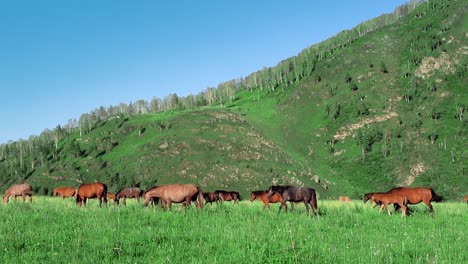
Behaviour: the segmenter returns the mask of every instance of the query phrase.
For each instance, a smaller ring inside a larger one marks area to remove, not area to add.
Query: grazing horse
[[[182,206],[189,206],[193,200],[196,200],[196,206],[202,208],[204,204],[203,192],[199,186],[192,184],[169,184],[171,185],[166,185],[155,187],[149,190],[144,193],[144,206],[148,206],[146,205],[155,198],[158,198],[161,202],[163,208],[168,207],[172,210],[172,203],[182,203]]]
[[[269,198],[267,198],[268,192],[269,191],[253,191],[251,194],[250,198],[250,202],[252,202],[257,199],[261,201],[264,205],[263,208],[270,208],[270,203],[277,203],[282,201],[282,197],[280,194],[276,193],[275,193]],[[291,203],[291,210],[293,210],[294,205],[295,204]],[[285,212],[287,212],[287,204],[285,204]]]
[[[431,203],[432,201],[436,202],[440,202],[444,199],[442,197],[436,194],[432,188],[419,187],[415,188],[403,187],[398,187],[390,190],[386,193],[392,194],[396,194],[406,196],[408,200],[408,204],[417,204],[423,202],[428,207],[431,214],[434,212],[433,207]],[[398,204],[394,204],[395,210],[398,210],[400,206]]]
[[[305,187],[283,186],[271,186],[268,191],[267,198],[271,197],[276,193],[280,194],[282,198],[281,204],[279,208],[278,213],[280,213],[281,209],[285,205],[287,201],[292,202],[304,202],[305,208],[306,206],[307,216],[309,216],[309,205],[310,205],[315,216],[317,214],[316,211],[318,210],[316,192],[313,188]]]
[[[23,184],[17,184],[13,185],[5,191],[3,198],[3,203],[8,203],[10,197],[13,196],[16,202],[18,196],[22,196],[24,202],[25,200],[26,202],[26,196],[30,196],[30,203],[32,203],[32,196],[33,194],[31,185],[26,183],[21,183]]]
[[[76,196],[76,198],[77,204],[80,208],[83,202],[86,207],[87,201],[87,199],[95,198],[99,199],[99,206],[102,207],[102,199],[107,205],[107,185],[103,183],[97,182],[94,183],[86,184],[79,185],[81,186],[78,188],[78,192]]]
[[[351,200],[349,196],[339,196],[339,199],[337,199],[341,202],[351,202]]]
[[[400,194],[379,193],[373,193],[370,198],[371,202],[375,202],[377,204],[381,204],[380,207],[379,213],[381,212],[384,206],[385,206],[389,215],[391,215],[391,213],[388,205],[391,204],[398,204],[402,209],[402,216],[406,216],[408,200],[406,196],[398,195]]]
[[[212,204],[212,202],[218,202],[220,200],[219,193],[215,192],[205,192],[207,193],[203,193],[204,199],[205,199],[205,203],[209,203]]]
[[[130,188],[124,188],[120,190],[120,191],[116,193],[114,201],[118,206],[120,199],[124,198],[123,199],[123,204],[126,205],[126,199],[129,198],[136,198],[139,204],[140,202],[140,197],[144,196],[143,195],[143,191],[139,188],[137,187],[134,187]]]
[[[115,200],[116,195],[115,194],[111,192],[107,192],[107,199],[108,201],[112,201]]]
[[[63,201],[65,198],[72,197],[76,198],[77,190],[73,187],[58,187],[53,190],[53,196],[58,196],[59,194],[62,198]]]
[[[216,190],[215,193],[217,193],[221,202],[226,201],[234,201],[234,204],[237,204],[240,199],[240,193],[235,191],[228,191],[220,190]]]
[[[373,195],[376,194],[380,194],[382,193],[377,193],[372,192],[368,193],[365,193],[363,198],[363,202],[365,203],[369,200],[370,200]],[[374,201],[376,200],[372,201],[372,199],[370,203],[374,202],[373,208],[378,207],[376,206],[380,206],[382,205],[380,201]]]

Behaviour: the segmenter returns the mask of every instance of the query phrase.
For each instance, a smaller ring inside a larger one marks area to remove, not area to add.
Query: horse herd
[[[201,208],[207,203],[230,201],[237,203],[241,198],[239,192],[231,191],[217,190],[213,192],[203,192],[200,187],[194,184],[172,184],[156,186],[144,191],[137,187],[125,188],[120,190],[115,194],[108,192],[106,184],[99,182],[82,184],[78,188],[70,187],[61,187],[53,189],[53,196],[61,196],[63,200],[68,197],[74,197],[78,206],[86,205],[88,199],[98,199],[100,208],[102,205],[102,200],[106,203],[110,200],[114,200],[115,205],[119,205],[120,201],[126,206],[126,198],[136,198],[140,204],[140,197],[144,199],[143,205],[146,206],[151,203],[154,205],[160,204],[163,209],[172,208],[172,203],[180,203],[183,207],[190,206],[193,201],[197,207]],[[374,207],[380,206],[380,213],[385,206],[389,215],[392,215],[388,205],[393,204],[395,211],[402,208],[402,216],[409,215],[409,211],[408,204],[417,204],[423,202],[428,207],[431,214],[433,213],[433,208],[431,202],[440,202],[443,198],[436,194],[432,188],[418,187],[419,188],[398,187],[385,192],[377,192],[365,193],[363,198],[364,204],[369,200],[374,203]],[[316,192],[313,188],[289,186],[271,186],[268,190],[258,191],[253,191],[250,196],[250,201],[259,200],[264,204],[263,208],[269,208],[270,203],[280,203],[278,214],[284,206],[285,213],[287,211],[287,202],[289,202],[293,211],[295,203],[304,203],[308,216],[311,207],[315,216],[318,209]],[[12,196],[16,202],[17,196],[21,196],[25,202],[28,195],[31,203],[33,193],[31,184],[26,183],[13,185],[5,191],[2,202],[7,203]],[[350,198],[347,196],[340,196],[339,201],[349,202]],[[464,201],[468,203],[468,195],[464,197]]]

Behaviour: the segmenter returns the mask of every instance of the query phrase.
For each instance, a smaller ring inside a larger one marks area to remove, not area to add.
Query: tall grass
[[[127,206],[99,208],[96,201],[91,201],[87,208],[77,208],[73,200],[63,201],[48,197],[37,197],[32,204],[18,202],[0,206],[0,233],[2,244],[0,248],[0,263],[24,262],[33,263],[196,263],[265,263],[297,263],[301,262],[328,263],[468,263],[466,248],[468,223],[468,205],[459,203],[434,204],[435,216],[431,217],[424,205],[413,206],[414,216],[403,218],[398,213],[390,216],[360,202],[342,203],[327,201],[319,201],[319,216],[306,218],[304,206],[298,205],[293,213],[277,213],[278,205],[272,205],[271,210],[263,209],[260,203],[241,202],[238,206],[227,203],[220,205],[208,205],[201,209],[178,210],[176,205],[172,211],[164,211],[159,208],[144,208],[131,200]]]

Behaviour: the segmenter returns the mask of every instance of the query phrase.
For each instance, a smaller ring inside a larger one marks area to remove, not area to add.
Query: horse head
[[[363,202],[365,203],[372,197],[373,193],[365,193],[363,198]]]

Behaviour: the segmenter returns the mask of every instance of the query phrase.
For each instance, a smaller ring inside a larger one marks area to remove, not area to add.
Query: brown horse
[[[351,200],[349,196],[339,196],[339,199],[337,199],[341,202],[351,202]]]
[[[95,198],[99,199],[99,206],[102,207],[102,199],[107,205],[107,185],[103,183],[97,182],[93,183],[80,185],[76,197],[77,204],[80,208],[83,202],[86,207],[87,201],[88,199]]]
[[[432,201],[436,202],[440,202],[443,198],[435,193],[433,189],[431,188],[419,187],[415,188],[405,187],[396,187],[385,193],[388,194],[394,194],[401,195],[406,197],[408,201],[408,205],[411,204],[418,204],[422,202],[428,207],[431,214],[433,213],[433,207],[431,203]],[[364,195],[364,203],[371,198],[368,196],[374,193],[368,193]],[[394,206],[395,210],[399,210],[400,206],[397,202]],[[410,213],[409,206],[408,208],[408,213]]]
[[[373,195],[376,194],[380,194],[382,193],[377,193],[372,192],[368,193],[365,193],[363,198],[363,202],[365,203],[369,200],[370,200]],[[380,201],[374,201],[376,200],[372,201],[371,199],[371,203],[374,202],[373,208],[378,207],[376,206],[380,206],[382,205]]]
[[[271,197],[276,193],[281,194],[282,198],[281,204],[279,208],[278,213],[280,213],[282,207],[285,206],[286,202],[304,202],[305,208],[306,206],[307,216],[309,216],[309,205],[311,206],[313,211],[314,215],[317,215],[316,211],[318,210],[317,201],[316,191],[312,188],[306,187],[282,186],[271,186],[268,191],[267,198]]]
[[[146,205],[155,198],[158,198],[161,202],[163,208],[169,207],[170,210],[172,207],[172,203],[182,203],[182,206],[190,206],[192,200],[196,200],[196,206],[202,208],[204,204],[203,192],[202,192],[201,188],[193,184],[169,184],[171,185],[166,185],[155,187],[149,190],[144,193],[144,206],[148,206]]]
[[[373,193],[370,198],[371,202],[375,202],[377,204],[381,204],[380,208],[379,213],[381,212],[384,206],[385,206],[389,215],[391,215],[391,213],[388,205],[391,204],[398,204],[402,209],[402,216],[405,216],[407,212],[407,205],[408,201],[406,197],[398,194],[380,193]]]
[[[30,203],[32,203],[32,196],[33,194],[31,185],[26,183],[21,183],[23,184],[17,184],[13,185],[5,191],[3,198],[3,203],[8,203],[9,199],[9,198],[13,196],[15,201],[17,200],[17,196],[22,196],[24,202],[25,200],[26,202],[26,196],[30,196]]]
[[[464,198],[464,200],[468,205],[468,196],[467,194]]]
[[[221,202],[226,201],[234,201],[234,204],[237,204],[240,199],[240,193],[235,191],[228,191],[220,190],[216,190],[215,193],[217,193]]]
[[[107,192],[107,198],[108,202],[111,201],[115,200],[116,195],[115,194],[111,192]]]
[[[213,192],[205,192],[207,193],[203,193],[204,199],[205,199],[205,203],[209,203],[212,204],[214,202],[218,202],[220,200],[219,193]]]
[[[120,190],[120,191],[116,193],[114,201],[118,206],[119,204],[120,199],[123,199],[123,204],[126,205],[126,199],[129,198],[136,198],[139,204],[140,202],[140,197],[144,196],[143,195],[143,191],[140,188],[136,187],[132,187],[134,188],[124,188]]]
[[[275,193],[269,198],[267,197],[268,193],[268,191],[253,191],[251,194],[250,198],[250,202],[252,202],[257,199],[261,201],[264,205],[263,208],[270,208],[270,203],[275,203],[282,202],[282,197],[279,193]],[[287,212],[287,204],[285,204],[285,212]],[[291,203],[292,209],[290,210],[293,210],[294,203]]]
[[[77,190],[73,187],[58,187],[53,190],[53,196],[56,196],[60,195],[64,201],[65,198],[72,197],[76,198]]]
[[[403,187],[398,187],[390,190],[386,193],[392,194],[396,194],[406,196],[408,200],[408,204],[418,204],[422,202],[429,208],[429,213],[434,213],[433,207],[431,203],[432,201],[436,202],[440,202],[444,199],[442,197],[436,194],[432,188],[419,187],[415,188]],[[399,210],[399,205],[394,203],[395,210]]]

